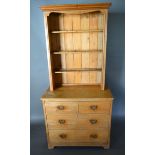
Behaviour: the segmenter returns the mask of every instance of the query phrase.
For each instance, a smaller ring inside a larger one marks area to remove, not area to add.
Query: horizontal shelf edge
[[[63,51],[53,52],[53,54],[62,54],[75,53],[82,53],[89,52],[87,53],[91,52],[93,53],[96,52],[94,53],[98,52],[96,53],[104,51],[102,50],[79,50],[77,51]]]
[[[88,32],[103,32],[103,29],[99,29],[101,30],[65,30],[55,31],[51,31],[51,33],[75,33]]]
[[[74,10],[89,9],[108,9],[112,4],[113,3],[105,2],[107,3],[103,3],[87,4],[71,4],[55,5],[43,5],[39,8],[43,11],[47,11],[60,10]]]
[[[81,72],[85,71],[83,72],[96,71],[102,71],[102,68],[89,68],[87,69],[66,69],[56,70],[53,72],[58,73],[74,72]]]

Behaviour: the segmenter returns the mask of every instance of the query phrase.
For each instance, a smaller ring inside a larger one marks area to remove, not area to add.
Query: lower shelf
[[[60,73],[73,72],[83,72],[96,71],[100,71],[101,73],[102,69],[103,68],[78,68],[80,69],[76,68],[78,69],[61,69],[53,71],[56,73]]]
[[[79,53],[83,54],[81,53],[98,53],[104,51],[102,50],[67,50],[69,51],[65,50],[67,51],[56,51],[51,53],[56,54],[71,54],[75,53],[75,54]]]

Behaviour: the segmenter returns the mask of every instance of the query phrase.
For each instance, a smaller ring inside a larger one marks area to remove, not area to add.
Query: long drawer
[[[100,129],[96,130],[49,130],[49,141],[52,143],[74,142],[100,142],[104,143],[104,144],[108,142],[108,132],[106,129],[105,131]]]
[[[47,120],[47,125],[49,129],[78,129],[95,128],[108,128],[109,126],[109,115],[99,114],[77,114],[79,115],[73,114],[49,114],[46,116]]]

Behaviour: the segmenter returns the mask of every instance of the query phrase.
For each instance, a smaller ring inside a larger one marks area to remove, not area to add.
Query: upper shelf
[[[88,32],[103,32],[103,30],[101,29],[95,29],[97,30],[93,29],[95,30],[65,30],[55,31],[51,31],[51,33],[75,33]]]
[[[39,8],[43,11],[49,11],[64,10],[79,10],[94,9],[107,9],[113,4],[109,3],[98,3],[94,4],[73,4],[57,5],[50,5],[42,6]]]
[[[74,54],[81,53],[94,53],[98,52],[96,53],[104,51],[102,50],[66,50],[64,51],[53,51],[53,54],[67,54],[72,53],[70,54],[76,53]]]

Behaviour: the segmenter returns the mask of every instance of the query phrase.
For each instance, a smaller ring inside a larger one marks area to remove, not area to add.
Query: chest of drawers
[[[52,148],[55,146],[101,146],[105,148],[109,148],[110,142],[110,132],[111,122],[112,102],[113,98],[109,89],[102,90],[97,86],[68,86],[64,87],[57,88],[54,92],[50,92],[48,89],[45,93],[41,98],[43,106],[45,121],[47,138],[48,144],[48,148]]]

